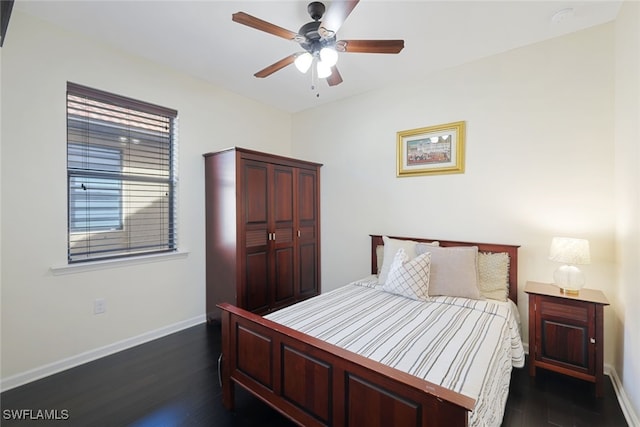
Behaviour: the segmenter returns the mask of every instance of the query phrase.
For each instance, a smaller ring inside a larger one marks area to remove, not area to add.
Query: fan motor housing
[[[327,38],[322,38],[318,31],[321,24],[319,21],[314,21],[303,25],[299,30],[298,34],[305,37],[305,41],[299,42],[300,47],[313,54],[319,52],[324,47],[335,45],[335,35]]]

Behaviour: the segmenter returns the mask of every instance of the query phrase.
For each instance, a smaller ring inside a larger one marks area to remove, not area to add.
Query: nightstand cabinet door
[[[561,300],[557,298],[538,295],[535,297],[536,303],[536,324],[540,326],[536,333],[536,346],[535,357],[537,361],[543,362],[563,368],[589,375],[595,375],[595,341],[596,337],[595,322],[595,305],[587,302]]]

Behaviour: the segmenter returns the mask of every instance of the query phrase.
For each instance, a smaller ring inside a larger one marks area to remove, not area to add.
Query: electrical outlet
[[[106,302],[104,299],[100,298],[94,300],[94,314],[102,314],[106,312]]]

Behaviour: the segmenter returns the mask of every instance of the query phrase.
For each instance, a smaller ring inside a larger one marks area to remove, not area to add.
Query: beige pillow
[[[418,242],[410,240],[393,239],[387,236],[383,236],[383,241],[384,245],[382,267],[379,268],[378,282],[381,286],[385,283],[391,264],[393,261],[396,254],[400,248],[404,249],[406,254],[410,260],[417,256],[416,249],[415,249]],[[422,245],[437,246],[440,242],[433,242],[431,243],[421,243]]]
[[[478,285],[481,296],[489,299],[493,299],[503,301],[507,301],[509,293],[509,286],[508,282],[509,272],[509,263],[510,261],[508,253],[486,253],[480,252],[478,255],[478,265],[479,281]]]
[[[404,249],[400,248],[396,254],[390,268],[386,281],[382,288],[385,291],[407,297],[412,299],[425,301],[429,299],[428,289],[429,287],[429,280],[430,254],[426,253],[418,256],[410,260],[407,255]]]
[[[435,247],[418,244],[415,251],[419,255],[427,252],[431,252],[431,260],[429,286],[429,296],[435,296],[439,295],[480,299],[480,293],[478,287],[478,270],[477,266],[478,250],[477,246],[443,247]]]

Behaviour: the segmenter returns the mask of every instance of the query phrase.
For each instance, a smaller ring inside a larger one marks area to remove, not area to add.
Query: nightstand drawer
[[[550,298],[540,297],[539,301],[540,305],[539,309],[540,315],[544,318],[554,318],[561,319],[564,321],[574,321],[583,324],[587,324],[590,315],[589,308],[593,308],[593,305],[580,302],[574,303],[573,302],[569,303],[567,301],[559,300],[556,298]]]

